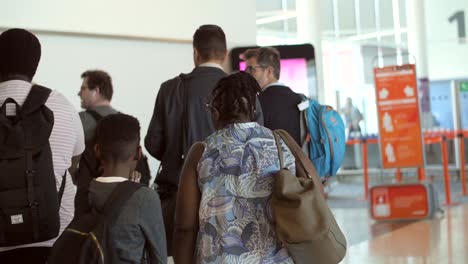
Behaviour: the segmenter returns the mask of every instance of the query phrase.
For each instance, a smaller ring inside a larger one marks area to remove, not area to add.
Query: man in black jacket
[[[286,130],[301,147],[300,111],[298,107],[304,97],[294,92],[288,87],[278,81],[280,77],[280,55],[278,51],[271,47],[263,47],[261,48],[247,50],[244,54],[247,66],[245,71],[252,74],[259,84],[262,90],[259,96],[264,118],[264,125],[272,130],[281,129]]]
[[[198,28],[193,37],[193,52],[195,68],[188,74],[182,74],[161,84],[156,100],[154,111],[145,140],[145,147],[152,156],[161,161],[162,170],[158,174],[155,181],[158,186],[158,190],[161,200],[167,238],[168,256],[172,255],[172,239],[176,197],[179,181],[179,176],[185,156],[193,143],[204,140],[208,136],[215,131],[210,115],[205,108],[212,90],[220,79],[227,75],[221,66],[227,54],[225,33],[218,25],[203,25]],[[259,102],[257,102],[257,122],[263,124],[261,109]]]

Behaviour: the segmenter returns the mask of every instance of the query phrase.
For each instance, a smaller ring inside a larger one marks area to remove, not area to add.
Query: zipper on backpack
[[[84,236],[88,236],[88,233],[85,233],[74,229],[68,228],[64,231],[66,231],[71,232],[76,234]]]
[[[329,142],[330,150],[330,167],[331,167],[329,172],[333,170],[332,166],[333,162],[333,155],[334,151],[333,148],[333,144]],[[321,119],[321,120],[327,134],[329,141],[332,140],[330,133],[323,119],[323,115]],[[324,111],[328,112],[329,111],[329,107],[327,105],[327,110]],[[329,176],[331,176],[330,174]]]
[[[94,234],[92,232],[88,233],[82,232],[78,230],[70,228],[68,228],[64,231],[66,231],[77,234],[83,236],[91,237],[91,238],[95,244],[99,252],[101,263],[105,264],[104,260],[105,260],[103,251],[98,240]]]
[[[104,264],[105,263],[104,260],[104,254],[99,242],[96,237],[91,231],[89,234],[90,235],[92,239],[95,243],[99,251],[102,263]]]

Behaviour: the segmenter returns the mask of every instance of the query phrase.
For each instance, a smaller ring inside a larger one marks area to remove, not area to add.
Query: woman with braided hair
[[[272,131],[254,122],[256,96],[261,89],[254,78],[247,73],[239,72],[221,79],[212,93],[206,109],[211,113],[213,122],[217,130],[204,141],[193,144],[183,167],[177,201],[174,258],[176,264],[195,263],[294,263],[287,250],[276,235],[270,200],[274,181],[274,173],[279,170],[278,152]],[[282,141],[285,166],[295,174],[294,157]]]

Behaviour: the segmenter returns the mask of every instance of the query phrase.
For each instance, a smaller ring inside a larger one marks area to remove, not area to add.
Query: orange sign
[[[416,76],[415,65],[390,66],[374,69],[375,79],[377,105],[379,121],[379,135],[380,137],[382,164],[384,168],[418,167],[422,166],[424,161],[423,156],[421,129],[419,114],[419,103]]]
[[[371,189],[370,197],[371,201],[371,215],[374,220],[389,220],[412,219],[421,219],[429,216],[429,202],[428,197],[429,197],[427,189],[424,185],[418,184],[411,185],[376,186]]]

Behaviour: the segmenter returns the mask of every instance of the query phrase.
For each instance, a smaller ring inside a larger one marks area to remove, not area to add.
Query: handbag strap
[[[324,194],[323,185],[318,175],[314,166],[310,160],[307,156],[297,144],[294,140],[286,131],[282,130],[275,130],[274,132],[280,137],[287,146],[295,158],[296,160],[295,165],[296,163],[296,171],[300,169],[305,173],[305,177],[312,179],[315,185],[319,187],[323,196]],[[301,175],[296,172],[296,177]]]
[[[309,170],[304,166],[304,162],[301,158],[299,154],[295,148],[294,150],[294,147],[289,137],[291,136],[285,131],[283,130],[275,130],[275,134],[281,138],[285,143],[288,147],[293,155],[293,156],[299,161],[295,164],[300,166],[302,170],[304,170],[309,178],[312,178],[310,171],[310,168]],[[314,173],[316,173],[315,170],[314,168]]]
[[[280,143],[280,141],[278,137],[280,137],[277,132],[274,131],[273,133],[275,141],[276,146],[278,151],[279,160],[280,164],[280,170],[284,168],[284,163],[282,147]]]

